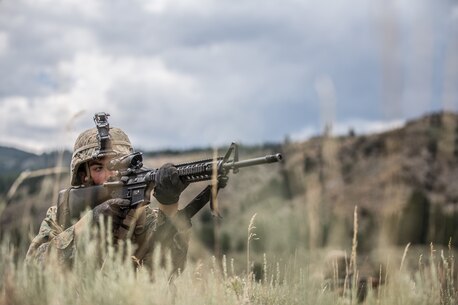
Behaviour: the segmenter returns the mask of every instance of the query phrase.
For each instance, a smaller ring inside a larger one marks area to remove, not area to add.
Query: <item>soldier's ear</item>
[[[76,173],[76,176],[77,184],[82,185],[80,184],[84,184],[89,181],[89,180],[88,176],[86,172],[87,170],[85,165],[83,164],[81,165],[80,165]]]
[[[87,181],[89,180],[87,174],[83,171],[79,172],[78,171],[79,180],[83,183],[89,182]]]

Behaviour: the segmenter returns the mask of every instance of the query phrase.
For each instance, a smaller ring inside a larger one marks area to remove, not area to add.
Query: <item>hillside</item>
[[[39,154],[39,155],[23,151],[15,148],[0,146],[0,195],[5,195],[13,182],[23,171],[30,171],[52,167],[56,166],[59,155],[60,153],[62,156],[62,164],[69,164],[71,156],[71,153],[67,151],[61,152],[54,152]]]
[[[339,137],[319,136],[304,142],[294,142],[277,145],[273,144],[262,147],[242,147],[239,158],[244,159],[281,151],[285,159],[284,163],[259,166],[242,170],[236,175],[231,175],[228,186],[219,193],[219,204],[223,220],[214,222],[207,207],[195,217],[194,226],[195,237],[191,251],[196,257],[207,251],[213,252],[216,246],[224,253],[244,253],[246,241],[246,225],[256,212],[257,233],[260,238],[254,245],[254,254],[261,255],[266,251],[279,254],[292,253],[297,249],[330,248],[347,249],[351,242],[353,231],[353,213],[357,206],[359,251],[367,251],[394,245],[403,246],[408,243],[422,245],[432,243],[447,245],[450,239],[458,240],[458,186],[454,182],[458,176],[458,115],[453,113],[435,113],[409,122],[401,128],[378,134],[366,135],[351,135]],[[5,209],[0,219],[0,230],[19,232],[36,232],[39,224],[51,202],[55,202],[56,191],[67,186],[68,177],[51,175],[24,182],[9,205]],[[169,152],[146,152],[145,165],[153,169],[166,162],[178,163],[212,157],[210,149],[189,151],[185,153]],[[207,183],[201,182],[191,185],[182,196],[182,203],[190,201]],[[219,155],[223,154],[225,148],[221,148]]]
[[[360,246],[367,249],[379,246],[394,244],[404,245],[410,242],[414,244],[428,244],[432,242],[447,245],[450,239],[458,240],[458,186],[454,182],[458,174],[458,118],[456,114],[448,113],[437,113],[407,123],[404,127],[379,134],[333,138],[326,137],[316,138],[306,142],[292,144],[286,147],[287,167],[294,193],[300,197],[295,201],[298,208],[303,208],[311,226],[316,235],[311,242],[319,246],[331,244],[342,245],[342,241],[347,242],[351,235],[353,208],[358,205],[360,220]],[[312,217],[317,217],[318,221],[312,221]]]

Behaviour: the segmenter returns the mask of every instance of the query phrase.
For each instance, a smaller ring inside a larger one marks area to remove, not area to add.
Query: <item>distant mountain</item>
[[[0,146],[0,172],[3,174],[17,173],[26,170],[32,170],[50,167],[55,166],[57,162],[58,154],[60,154],[56,151],[48,153],[44,153],[39,155],[14,148],[8,147]],[[70,152],[64,150],[63,157],[63,164],[68,164],[71,157]]]
[[[0,170],[2,174],[7,174],[11,172],[15,173],[24,169],[24,163],[37,157],[37,155],[20,150],[15,148],[7,147],[0,146]]]
[[[56,151],[42,154],[36,154],[9,147],[0,146],[0,194],[6,193],[11,185],[21,172],[28,170],[34,170],[52,167],[56,166],[59,156],[59,152]],[[71,156],[70,151],[64,151],[62,157],[62,163],[65,167],[69,164]]]

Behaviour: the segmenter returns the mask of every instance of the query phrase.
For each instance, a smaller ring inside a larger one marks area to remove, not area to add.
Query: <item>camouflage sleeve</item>
[[[172,222],[171,228],[167,228],[167,225],[164,225],[164,230],[171,230],[171,240],[168,240],[169,245],[171,253],[172,263],[173,268],[171,276],[176,276],[180,272],[184,270],[186,266],[187,257],[191,232],[191,220],[188,218],[183,218],[178,215],[173,218],[168,220],[167,222]]]
[[[33,238],[26,255],[26,262],[30,263],[34,262],[40,265],[45,265],[51,253],[55,254],[57,259],[60,264],[69,264],[73,258],[75,253],[74,236],[74,227],[72,226],[65,230],[57,223],[56,219],[57,207],[53,206],[48,209],[45,219],[42,221],[38,235]]]
[[[171,275],[172,277],[177,275],[184,270],[186,266],[187,256],[188,251],[191,232],[190,228],[187,229],[176,231],[175,232],[170,243],[170,247],[172,259],[172,263],[173,269]]]
[[[159,244],[161,245],[161,256],[169,251],[171,255],[172,268],[171,277],[176,276],[179,272],[184,270],[186,263],[187,256],[190,237],[190,227],[183,229],[177,230],[168,217],[163,212],[158,209],[153,209],[148,207],[145,211],[146,218],[143,226],[140,231],[136,229],[135,235],[138,236],[138,249],[135,256],[141,261],[141,263],[152,270],[153,266],[152,255],[155,247]]]

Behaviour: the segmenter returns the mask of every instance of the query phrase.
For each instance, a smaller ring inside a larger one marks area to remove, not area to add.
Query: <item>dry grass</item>
[[[237,273],[234,266],[238,262],[223,255],[222,263],[210,256],[196,262],[190,262],[186,270],[172,283],[168,283],[169,261],[165,269],[160,269],[160,258],[157,250],[154,259],[156,267],[154,281],[150,278],[148,270],[141,267],[134,268],[129,254],[132,250],[129,244],[124,245],[128,255],[123,256],[110,245],[104,248],[88,235],[82,240],[72,270],[64,269],[51,261],[43,268],[28,267],[15,257],[17,253],[8,240],[4,239],[0,247],[0,305],[21,304],[149,304],[319,304],[327,305],[344,304],[356,304],[362,301],[367,304],[457,304],[457,291],[454,279],[456,273],[454,255],[450,245],[449,251],[437,251],[431,246],[430,256],[425,260],[422,256],[416,270],[402,268],[407,256],[407,246],[402,256],[400,269],[389,269],[385,275],[380,271],[379,285],[360,286],[361,281],[355,281],[359,272],[355,261],[346,268],[355,275],[349,285],[345,287],[349,291],[342,293],[339,289],[339,276],[335,276],[330,282],[321,275],[324,264],[322,253],[315,251],[306,255],[306,260],[296,258],[280,261],[269,261],[269,253],[263,253],[263,279],[256,279],[252,273],[252,259],[250,255],[250,244],[256,237],[254,224],[256,215],[253,215],[248,225],[246,258],[247,270]],[[356,241],[352,248],[351,261],[356,260]],[[385,279],[382,285],[381,277]]]

